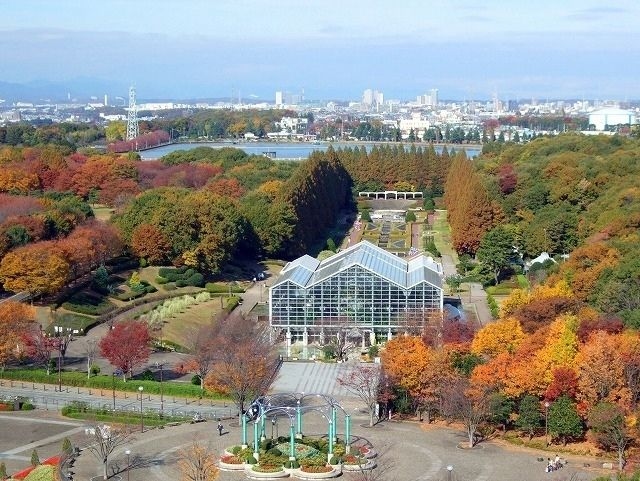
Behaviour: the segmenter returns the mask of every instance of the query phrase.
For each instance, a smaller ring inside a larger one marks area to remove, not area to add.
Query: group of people
[[[560,455],[556,455],[554,459],[548,458],[547,461],[547,465],[545,469],[547,473],[558,470],[558,469],[562,468],[564,463],[562,461],[559,456]]]

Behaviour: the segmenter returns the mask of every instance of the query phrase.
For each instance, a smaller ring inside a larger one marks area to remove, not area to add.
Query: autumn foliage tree
[[[22,342],[23,336],[28,333],[30,325],[35,318],[35,311],[33,307],[28,305],[12,301],[6,301],[0,304],[0,366],[3,370],[7,363],[17,357],[19,353],[16,349]]]
[[[272,379],[277,361],[277,356],[273,346],[269,339],[267,327],[257,323],[252,320],[239,315],[230,315],[216,323],[211,333],[211,340],[210,344],[214,359],[213,366],[205,381],[205,388],[215,391],[223,392],[230,396],[238,408],[240,413],[244,412],[246,405],[258,396],[265,393]]]
[[[177,452],[178,458],[178,466],[180,473],[180,481],[213,481],[217,479],[219,474],[219,469],[217,465],[214,451],[204,444],[195,440],[192,444],[182,448]]]
[[[69,265],[60,251],[53,242],[44,242],[25,246],[7,254],[0,263],[0,278],[5,289],[15,292],[27,291],[35,295],[47,294],[58,291],[66,282],[69,276]]]
[[[115,367],[121,370],[123,374],[123,380],[126,380],[127,372],[131,376],[135,367],[149,358],[150,350],[149,345],[151,338],[148,326],[145,322],[132,320],[116,323],[114,326],[99,343],[100,353]]]

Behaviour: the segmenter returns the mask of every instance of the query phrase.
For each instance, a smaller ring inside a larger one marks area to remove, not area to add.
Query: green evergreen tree
[[[62,453],[67,456],[71,455],[71,454],[73,450],[71,442],[69,439],[65,437],[62,443]]]
[[[576,410],[574,403],[566,396],[562,396],[552,403],[549,409],[548,416],[548,428],[552,438],[560,438],[564,445],[568,441],[566,440],[579,438],[583,435],[584,430],[582,421]]]
[[[0,480],[4,480],[8,477],[7,475],[6,466],[4,462],[0,462]]]
[[[416,216],[414,212],[413,211],[409,211],[406,213],[405,220],[407,222],[416,222]]]
[[[532,438],[536,430],[540,427],[542,420],[539,401],[537,397],[530,395],[526,395],[521,401],[519,406],[518,417],[515,424],[518,428],[529,435],[529,439]]]
[[[34,467],[39,465],[40,463],[39,457],[36,449],[33,449],[31,456],[31,465],[34,466]]]

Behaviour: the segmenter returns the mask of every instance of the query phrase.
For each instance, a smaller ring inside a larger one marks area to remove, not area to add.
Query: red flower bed
[[[31,466],[27,468],[14,474],[13,474],[12,478],[21,480],[25,478],[35,467]]]
[[[0,411],[12,411],[13,409],[13,405],[11,404],[4,403],[0,403]]]
[[[58,455],[50,457],[40,464],[44,464],[48,465],[57,466],[61,463],[62,459],[63,458],[59,455]]]
[[[231,455],[225,455],[220,458],[221,461],[226,464],[243,464],[243,460],[235,456]]]

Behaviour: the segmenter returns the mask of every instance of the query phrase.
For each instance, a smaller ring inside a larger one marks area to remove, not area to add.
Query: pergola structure
[[[303,437],[303,418],[305,414],[315,413],[327,422],[328,450],[328,462],[333,455],[333,449],[338,437],[338,414],[342,417],[344,424],[343,433],[347,454],[350,450],[351,424],[350,417],[338,402],[333,397],[323,394],[287,393],[278,393],[257,398],[242,416],[241,440],[243,449],[248,448],[248,424],[253,422],[253,442],[254,458],[259,459],[259,451],[260,441],[266,439],[266,426],[269,419],[274,427],[281,419],[289,422],[289,460],[295,460],[295,441]]]

